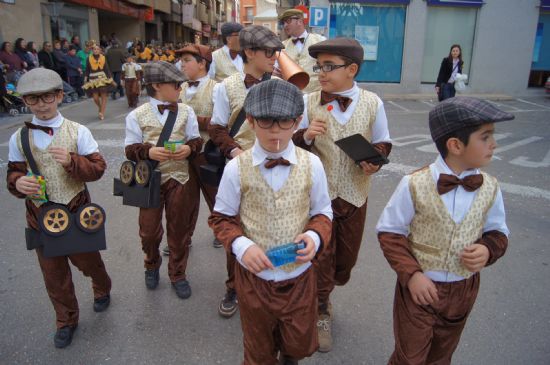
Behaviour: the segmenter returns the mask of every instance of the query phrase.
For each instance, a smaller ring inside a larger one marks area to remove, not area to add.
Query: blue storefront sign
[[[541,0],[540,10],[543,11],[550,11],[550,0]]]
[[[447,6],[452,6],[457,7],[455,6],[470,7],[480,7],[484,4],[484,0],[427,0],[428,5]]]

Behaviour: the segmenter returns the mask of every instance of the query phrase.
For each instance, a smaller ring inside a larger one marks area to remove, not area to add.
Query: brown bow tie
[[[268,169],[271,169],[278,165],[289,166],[290,164],[291,163],[287,160],[281,157],[280,158],[274,159],[269,159],[268,157],[267,161],[264,166]]]
[[[187,81],[188,86],[191,87],[198,87],[200,83],[200,81]]]
[[[177,113],[178,109],[178,107],[177,103],[171,103],[169,104],[159,104],[158,106],[158,110],[161,115],[163,114],[165,110],[168,110],[172,112]]]
[[[245,85],[246,88],[248,89],[255,85],[260,83],[262,81],[255,78],[255,77],[249,74],[246,74],[244,81]]]
[[[305,38],[301,37],[302,38],[298,38],[292,39],[293,44],[297,44],[300,40],[301,43],[305,43]]]
[[[465,177],[461,179],[453,175],[445,174],[440,174],[437,184],[437,189],[439,194],[442,195],[454,189],[460,184],[466,191],[471,192],[477,190],[483,183],[483,176],[480,174],[470,175]]]
[[[50,136],[53,136],[53,128],[45,126],[37,125],[30,122],[25,122],[26,127],[29,129],[40,130],[46,133]]]
[[[351,98],[333,94],[327,93],[328,92],[321,91],[321,105],[324,105],[336,100],[342,112],[345,112],[346,110],[352,102]]]
[[[239,51],[230,50],[229,52],[230,54],[231,59],[233,60],[238,56],[239,52]]]

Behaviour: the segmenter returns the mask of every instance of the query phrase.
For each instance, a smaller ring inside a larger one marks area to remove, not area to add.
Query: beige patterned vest
[[[498,184],[495,178],[483,172],[483,184],[478,190],[470,208],[460,223],[455,223],[438,193],[430,168],[427,167],[414,173],[410,176],[409,187],[415,210],[415,214],[410,226],[409,239],[411,243],[413,253],[423,271],[447,271],[468,279],[472,274],[460,262],[460,254],[464,248],[472,244],[481,237],[488,210],[493,204],[497,192]]]
[[[322,36],[313,33],[309,33],[306,39],[301,52],[292,41],[292,38],[289,38],[282,43],[285,45],[285,52],[305,71],[309,74],[310,78],[309,84],[307,86],[303,91],[304,95],[316,91],[320,91],[321,89],[318,79],[318,74],[313,72],[313,67],[316,63],[316,59],[311,57],[308,51],[309,47],[326,39]]]
[[[186,82],[182,86],[182,90],[180,96],[181,100],[192,108],[197,116],[204,117],[211,117],[213,110],[213,90],[217,82],[209,78],[208,80],[202,83],[196,93],[188,100],[186,97],[186,91],[189,86]],[[207,131],[200,131],[201,137],[205,144],[209,139],[209,135]]]
[[[239,73],[232,75],[223,81],[225,86],[230,106],[231,114],[228,123],[228,130],[230,130],[234,123],[243,105],[247,94],[247,90],[244,83],[242,75]],[[255,134],[249,123],[245,120],[238,132],[233,138],[241,147],[244,150],[248,150],[253,146],[255,139]]]
[[[62,204],[67,204],[79,193],[85,189],[85,183],[71,178],[62,165],[54,160],[48,149],[42,150],[35,146],[31,133],[29,133],[31,151],[41,174],[45,177],[46,183],[46,190],[49,201]],[[69,152],[78,153],[78,145],[77,147],[79,123],[65,119],[53,137],[49,147],[59,147],[67,149]],[[17,134],[17,141],[19,150],[24,155],[21,143],[20,129]],[[33,200],[33,203],[38,207],[44,203]],[[28,171],[31,172],[30,166],[27,164]]]
[[[308,94],[307,115],[310,121],[317,118],[328,122],[327,134],[316,136],[312,150],[321,160],[326,171],[330,196],[331,200],[339,197],[357,207],[361,207],[366,201],[370,185],[370,176],[365,175],[361,168],[336,145],[334,141],[359,133],[371,142],[372,126],[375,121],[378,105],[378,99],[375,94],[364,90],[360,90],[359,100],[350,120],[344,125],[340,124],[326,108],[326,106],[320,106],[320,92]]]
[[[296,147],[297,164],[292,166],[287,180],[279,191],[275,192],[266,182],[260,171],[260,167],[252,165],[252,149],[248,150],[238,156],[241,190],[241,196],[240,217],[245,235],[259,246],[264,251],[293,241],[298,234],[302,233],[309,219],[310,203],[310,193],[312,185],[312,176],[310,159],[307,151]],[[296,269],[300,264],[290,263],[280,267],[283,271],[290,272]]]
[[[239,71],[232,62],[231,58],[226,53],[222,47],[212,53],[213,60],[215,63],[215,81],[220,82],[232,75],[236,73],[239,74]]]
[[[143,136],[143,142],[156,145],[161,133],[163,126],[159,121],[154,112],[152,104],[148,102],[135,109],[137,120]],[[186,183],[189,177],[188,172],[188,159],[178,161],[170,160],[158,164],[158,168],[161,172],[161,184],[163,184],[171,178],[182,184]],[[187,143],[185,132],[188,116],[188,109],[187,105],[178,103],[178,112],[172,133],[169,139],[171,141],[178,141],[182,140]]]

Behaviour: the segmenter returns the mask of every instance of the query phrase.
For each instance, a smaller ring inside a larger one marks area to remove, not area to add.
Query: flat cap
[[[239,41],[241,49],[250,49],[254,48],[265,49],[275,49],[279,50],[284,48],[283,44],[280,40],[277,35],[267,28],[263,26],[256,25],[252,25],[244,28],[240,31],[239,36]]]
[[[181,82],[187,81],[186,80],[183,74],[175,65],[165,61],[154,61],[156,62],[151,62],[144,65],[144,84],[162,83]]]
[[[175,51],[175,55],[190,54],[195,55],[200,57],[208,62],[212,63],[212,53],[210,47],[203,45],[191,44],[189,44],[184,47]]]
[[[363,62],[364,49],[356,39],[341,37],[336,37],[338,38],[329,39],[315,44],[309,47],[309,53],[311,57],[315,58],[322,53],[326,53],[346,57],[359,65]]]
[[[298,17],[303,18],[304,16],[304,12],[298,9],[288,9],[278,16],[278,20],[281,21],[287,18],[292,17]]]
[[[63,82],[59,74],[51,70],[43,68],[35,68],[21,76],[17,85],[17,92],[22,96],[30,94],[38,94],[56,90],[63,90]]]
[[[515,118],[514,115],[503,111],[497,108],[492,104],[484,100],[468,97],[454,97],[445,100],[432,109],[429,114],[429,127],[432,138],[435,142],[442,137],[458,130],[465,128],[478,126],[484,124],[511,120]]]
[[[293,119],[298,117],[303,114],[304,108],[303,96],[297,87],[290,83],[281,79],[272,79],[262,82],[252,87],[248,93],[244,103],[244,107],[246,114],[256,118],[275,119]]]
[[[221,27],[221,32],[222,36],[226,37],[232,34],[233,33],[238,33],[244,28],[241,24],[233,22],[226,22],[228,23],[224,23]]]

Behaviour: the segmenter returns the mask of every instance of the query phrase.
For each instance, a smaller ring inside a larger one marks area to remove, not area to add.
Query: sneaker
[[[220,302],[218,310],[219,314],[223,317],[228,318],[232,317],[236,312],[238,308],[238,301],[236,292],[233,288],[229,290],[227,290],[224,296]]]
[[[73,334],[77,327],[77,325],[72,325],[68,326],[65,326],[57,330],[54,337],[54,346],[57,348],[64,348],[70,345],[72,341]]]
[[[153,290],[158,286],[159,280],[159,269],[155,269],[153,270],[146,270],[145,273],[145,284],[148,289]]]
[[[175,290],[178,297],[182,299],[186,299],[190,297],[191,295],[191,288],[187,280],[181,280],[174,283],[172,283],[172,285]]]
[[[110,303],[110,295],[107,295],[96,299],[94,299],[94,303],[93,308],[95,312],[102,312],[106,310],[109,307]]]
[[[168,245],[165,245],[162,249],[161,251],[164,256],[169,256],[170,254],[169,248]]]
[[[279,365],[298,365],[298,361],[285,356],[286,355],[280,354],[279,357]]]
[[[318,352],[330,352],[332,348],[331,322],[331,316],[327,313],[319,314],[317,325],[317,329],[319,345]]]
[[[222,243],[216,238],[213,241],[213,247],[218,248],[219,248],[223,247]]]

